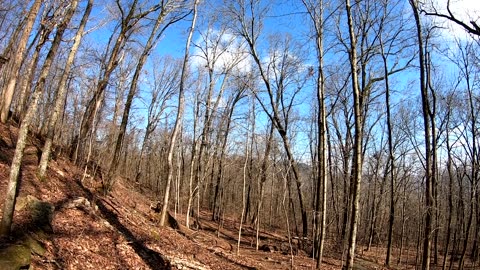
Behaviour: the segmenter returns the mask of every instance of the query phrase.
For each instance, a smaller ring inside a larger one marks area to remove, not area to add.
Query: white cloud
[[[217,30],[208,29],[200,35],[195,42],[196,47],[193,51],[191,62],[193,67],[206,67],[213,68],[215,73],[221,73],[230,70],[235,73],[246,73],[250,71],[252,63],[248,53],[248,49],[242,39],[237,37],[232,34],[225,31],[221,32]]]

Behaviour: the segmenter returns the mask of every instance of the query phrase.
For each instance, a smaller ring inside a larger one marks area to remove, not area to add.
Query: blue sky
[[[265,22],[263,40],[267,39],[269,33],[290,33],[293,37],[301,43],[307,43],[307,34],[309,30],[309,21],[304,17],[302,4],[291,1],[277,1],[270,10]],[[160,55],[171,55],[179,58],[183,56],[185,40],[190,22],[185,20],[170,27],[163,35],[155,50],[155,54]],[[455,5],[454,13],[461,18],[470,19],[478,18],[480,1],[476,0],[458,0],[451,3]],[[87,44],[92,44],[100,48],[104,48],[113,27],[112,23],[105,25],[89,34],[87,38]],[[91,29],[100,23],[105,22],[104,18],[106,13],[105,3],[112,1],[104,0],[97,0],[92,15],[93,19],[87,28]],[[303,101],[303,105],[298,106],[297,109],[303,117],[309,116],[310,102],[314,98],[313,89],[306,87],[299,99]],[[304,145],[297,150],[298,154],[304,153],[307,146],[306,135],[304,134],[298,137],[300,141],[296,145]],[[206,26],[201,23],[203,18],[199,18],[199,23],[193,41],[198,41],[199,36],[198,31],[204,31]],[[461,29],[452,28],[455,30],[446,30],[445,36],[448,37],[453,33],[460,36],[465,35]],[[397,80],[405,80],[399,83],[405,85],[396,90],[401,90],[406,87],[409,79],[402,74],[403,78],[397,78]],[[446,1],[435,0],[434,5],[442,7]],[[259,121],[266,123],[266,118],[259,113]],[[137,108],[144,106],[142,103],[137,101]],[[307,126],[299,126],[303,131],[307,131]],[[145,86],[140,85],[141,90],[145,90]],[[306,60],[306,65],[309,65],[310,60]],[[150,68],[148,63],[146,69]],[[334,53],[331,57],[336,57]],[[193,55],[196,52],[192,50]],[[415,76],[414,72],[411,76]]]

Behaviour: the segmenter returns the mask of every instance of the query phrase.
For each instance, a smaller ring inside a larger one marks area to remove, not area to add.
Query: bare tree
[[[22,77],[19,81],[17,89],[18,95],[15,110],[15,117],[21,119],[23,118],[28,101],[30,92],[33,84],[35,80],[35,76],[38,64],[41,57],[41,53],[42,49],[47,42],[52,30],[51,27],[47,27],[47,24],[40,24],[38,29],[26,52],[27,56],[34,46],[32,55],[30,61],[27,61],[27,57],[23,58],[22,64],[24,72]],[[44,8],[44,12],[41,16],[41,20],[48,20],[45,18],[54,17],[55,12],[52,7]]]
[[[165,192],[163,200],[162,210],[159,225],[164,226],[167,214],[170,192],[170,187],[173,177],[173,157],[175,146],[176,141],[180,128],[181,123],[183,120],[185,96],[185,86],[186,80],[188,73],[187,66],[188,68],[190,46],[193,33],[195,28],[197,17],[197,8],[200,0],[194,0],[193,7],[193,15],[192,22],[190,27],[188,36],[186,41],[184,58],[181,75],[179,86],[179,94],[176,118],[173,130],[171,134],[167,156],[167,180]]]
[[[155,131],[164,113],[168,106],[168,102],[174,94],[178,87],[180,72],[180,62],[171,57],[166,57],[159,60],[154,60],[153,67],[153,80],[151,80],[151,98],[147,110],[147,122],[141,148],[140,147],[139,159],[135,171],[135,181],[140,182],[141,178],[146,179],[145,175],[149,168],[143,168],[143,164],[149,166],[150,162],[146,162],[143,160],[148,158],[148,154],[151,153],[151,144],[150,140],[151,136]]]
[[[353,20],[353,16],[351,8],[350,1],[346,0],[345,3],[347,14],[350,41],[349,56],[351,76],[351,82],[353,95],[354,109],[354,124],[355,130],[353,148],[353,161],[352,168],[353,174],[351,180],[351,191],[352,204],[350,222],[350,228],[348,240],[348,250],[345,268],[349,270],[353,268],[353,262],[354,262],[358,222],[359,199],[360,193],[360,185],[362,177],[362,148],[363,144],[362,140],[363,136],[363,119],[362,115],[360,91],[359,87],[357,61],[357,38],[354,29]]]
[[[17,83],[18,78],[22,61],[25,56],[25,52],[27,43],[34,24],[36,18],[42,4],[42,0],[35,0],[32,4],[26,19],[25,25],[22,32],[21,36],[15,51],[13,55],[9,61],[12,61],[10,75],[8,81],[5,85],[2,93],[0,117],[0,121],[4,124],[7,120],[14,92],[15,87]]]
[[[380,49],[380,55],[383,65],[383,73],[385,89],[386,125],[387,129],[388,149],[388,156],[384,178],[390,177],[390,190],[388,230],[387,243],[387,252],[385,261],[385,265],[390,265],[391,261],[393,244],[393,233],[395,222],[396,185],[395,148],[392,114],[392,106],[391,101],[392,97],[390,76],[396,68],[399,63],[399,59],[406,50],[408,44],[404,41],[409,37],[404,35],[406,31],[404,21],[391,11],[397,9],[399,3],[392,1],[386,1],[382,3],[381,12],[382,16],[378,23],[378,41]],[[408,67],[409,63],[413,58],[409,59],[407,56],[407,63],[404,67]],[[405,68],[400,68],[397,70],[402,70]]]
[[[227,9],[232,25],[233,31],[242,37],[248,45],[250,54],[258,70],[260,78],[265,88],[266,97],[263,101],[259,92],[254,92],[256,98],[263,110],[272,122],[281,138],[287,155],[288,160],[291,164],[292,168],[293,177],[296,184],[302,220],[302,233],[306,237],[308,233],[308,223],[306,207],[301,189],[302,183],[289,138],[288,133],[289,116],[296,96],[301,89],[306,78],[292,78],[296,75],[303,76],[298,74],[291,73],[292,69],[296,71],[299,69],[299,58],[291,50],[291,40],[288,36],[284,41],[273,39],[269,64],[264,64],[258,51],[258,40],[261,33],[262,21],[266,15],[268,7],[264,6],[257,0],[249,1],[235,1],[229,2]],[[288,85],[298,83],[289,98],[283,94]]]
[[[43,64],[39,78],[35,86],[35,91],[33,95],[32,100],[27,110],[25,117],[22,121],[20,128],[11,168],[10,174],[3,211],[2,220],[0,226],[0,235],[5,236],[9,235],[11,227],[15,205],[19,173],[23,157],[23,152],[26,145],[26,140],[28,133],[30,124],[35,114],[36,114],[39,100],[44,91],[46,78],[50,71],[50,68],[61,42],[64,33],[76,9],[79,0],[75,0],[69,5],[67,5],[65,14],[57,27],[55,37]]]
[[[224,97],[224,92],[228,89],[232,76],[242,72],[238,65],[247,58],[242,44],[235,36],[230,33],[228,28],[223,26],[218,29],[212,29],[217,19],[215,15],[212,15],[213,19],[208,20],[207,30],[201,34],[200,41],[195,46],[197,53],[195,57],[201,76],[205,73],[206,79],[204,100],[197,100],[198,105],[205,105],[203,106],[197,106],[199,114],[203,113],[203,126],[201,130],[198,147],[198,155],[194,175],[194,180],[196,184],[195,193],[198,202],[200,201],[199,190],[202,184],[208,185],[205,180],[208,170],[214,167],[208,168],[211,155],[209,151],[213,143],[212,140],[213,125]],[[190,203],[194,200],[191,197]],[[239,89],[243,92],[245,90]]]
[[[174,16],[161,27],[162,25],[170,14],[181,7],[177,1],[172,0],[166,2],[162,1],[160,4],[160,10],[150,34],[136,65],[134,74],[130,84],[119,130],[117,137],[115,141],[115,146],[113,154],[113,159],[109,167],[105,190],[110,190],[114,184],[116,172],[119,164],[120,157],[120,153],[123,143],[134,97],[137,92],[139,78],[145,63],[152,50],[156,45],[160,37],[169,26],[185,17],[186,15],[181,14],[181,16]]]
[[[257,207],[256,230],[256,251],[259,247],[259,235],[261,219],[260,216],[260,212],[263,205],[263,199],[265,190],[264,189],[265,182],[267,181],[268,167],[269,159],[272,146],[273,136],[274,129],[273,124],[270,123],[269,131],[266,143],[264,155],[261,166],[260,188],[259,201]]]
[[[460,73],[459,79],[463,82],[465,90],[462,95],[462,101],[464,105],[459,107],[462,117],[462,125],[464,130],[461,134],[462,139],[467,143],[463,146],[465,155],[465,159],[462,163],[463,170],[467,170],[466,175],[470,189],[469,195],[470,204],[470,208],[465,226],[465,236],[462,243],[460,243],[461,247],[459,265],[459,269],[463,269],[467,255],[467,251],[470,239],[472,247],[470,257],[475,264],[478,259],[479,253],[478,249],[479,243],[479,226],[480,221],[479,212],[479,185],[480,181],[479,160],[479,151],[478,120],[478,95],[474,92],[475,86],[474,78],[478,73],[478,67],[475,66],[474,61],[476,52],[474,43],[470,41],[463,41],[457,40],[457,56],[450,60],[457,65]]]
[[[242,188],[242,205],[240,218],[236,252],[238,256],[240,253],[240,245],[241,241],[242,229],[243,224],[246,213],[247,202],[246,193],[247,169],[248,166],[249,156],[253,154],[251,144],[249,144],[249,139],[254,140],[253,136],[254,130],[254,122],[255,122],[253,101],[252,106],[248,113],[247,118],[247,123],[245,132],[246,134],[245,148],[245,154],[243,167]],[[250,138],[249,132],[251,128],[252,130],[252,138]],[[252,123],[252,127],[251,126]]]
[[[116,0],[115,3],[121,16],[119,24],[109,40],[109,44],[104,55],[104,63],[102,63],[102,70],[99,76],[97,85],[94,90],[93,96],[87,104],[85,110],[81,123],[78,141],[77,150],[84,151],[86,143],[89,138],[88,134],[93,135],[94,132],[93,127],[99,110],[103,103],[104,97],[104,93],[107,88],[110,78],[112,74],[122,60],[124,54],[122,53],[126,44],[130,39],[140,21],[151,13],[156,11],[161,7],[160,4],[156,4],[145,10],[138,11],[139,0],[132,0],[131,4],[127,5],[129,10],[124,10],[124,4],[122,4],[120,0]],[[110,51],[110,45],[113,41],[113,46]],[[85,158],[82,151],[81,158]],[[74,158],[76,162],[78,157]]]
[[[221,144],[219,160],[218,169],[213,201],[212,220],[216,220],[218,218],[220,225],[220,214],[222,210],[220,194],[223,193],[223,188],[224,168],[225,158],[227,154],[227,145],[232,124],[234,110],[237,104],[241,99],[245,97],[245,93],[247,85],[246,83],[240,83],[239,89],[236,89],[237,91],[231,95],[227,102],[226,109],[222,118],[222,122],[221,126],[226,126],[220,133],[224,133]]]
[[[313,255],[317,258],[317,268],[321,268],[324,246],[326,230],[327,206],[327,126],[325,87],[325,71],[324,60],[325,56],[324,47],[324,27],[325,23],[324,18],[325,9],[323,0],[313,1],[301,0],[307,9],[308,14],[312,22],[316,48],[318,67],[316,71],[317,75],[316,83],[318,110],[317,120],[318,132],[317,152],[318,158],[317,171],[318,169],[315,209],[315,218],[316,222],[315,227],[315,249],[317,253]]]
[[[418,1],[416,0],[409,0],[410,5],[415,19],[415,23],[417,31],[418,55],[419,65],[420,88],[422,104],[422,110],[424,121],[425,156],[426,160],[425,167],[425,223],[423,240],[423,248],[422,269],[429,270],[430,268],[431,245],[433,200],[433,195],[432,191],[433,187],[432,182],[432,158],[431,135],[429,115],[429,102],[426,78],[426,74],[424,46],[424,42],[421,22],[419,14]]]
[[[49,160],[52,147],[53,139],[56,125],[62,109],[65,103],[65,99],[67,94],[67,82],[74,59],[80,45],[86,24],[88,20],[93,4],[93,0],[89,0],[74,39],[74,42],[70,50],[64,70],[58,86],[55,102],[54,108],[48,123],[47,132],[44,145],[42,150],[42,154],[39,163],[39,173],[40,177],[44,177],[45,175]]]

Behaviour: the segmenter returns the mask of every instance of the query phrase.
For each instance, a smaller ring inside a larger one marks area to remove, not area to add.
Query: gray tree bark
[[[419,56],[418,56],[420,71],[420,88],[422,103],[422,109],[424,124],[425,154],[426,161],[425,170],[425,225],[424,230],[422,264],[422,269],[426,270],[430,270],[431,243],[433,210],[432,177],[432,162],[430,125],[428,95],[426,83],[426,73],[424,51],[424,42],[420,17],[418,7],[418,0],[409,0],[415,20],[417,35],[418,50]]]
[[[6,236],[10,234],[17,192],[18,179],[23,156],[24,149],[26,145],[26,139],[29,131],[29,127],[32,120],[37,111],[38,103],[44,91],[46,79],[50,71],[50,68],[60,44],[65,30],[74,14],[78,1],[79,0],[73,0],[62,21],[57,28],[56,34],[41,70],[39,78],[35,86],[35,91],[33,95],[32,100],[28,108],[25,116],[21,123],[14,155],[10,171],[9,179],[3,211],[2,219],[0,225],[0,236]]]
[[[166,185],[165,194],[163,200],[162,210],[159,225],[164,226],[167,214],[170,194],[170,188],[173,177],[173,157],[175,146],[176,141],[180,128],[181,123],[183,120],[185,97],[185,86],[188,73],[188,64],[190,47],[191,41],[195,27],[197,18],[197,8],[200,0],[195,0],[193,4],[193,16],[192,21],[187,39],[185,46],[185,51],[180,82],[179,89],[179,96],[177,108],[177,113],[174,127],[170,138],[168,151],[167,156],[167,181]]]
[[[13,61],[11,65],[11,71],[9,80],[2,92],[2,96],[0,112],[0,121],[4,124],[7,120],[15,88],[18,78],[22,61],[24,57],[26,46],[36,18],[41,6],[42,2],[41,0],[35,0],[33,3],[27,16],[26,22],[19,41],[14,54],[10,61]]]
[[[362,176],[362,167],[363,125],[363,121],[360,92],[359,87],[357,61],[357,37],[356,37],[353,25],[353,15],[351,9],[350,1],[346,0],[345,5],[347,13],[350,43],[349,52],[349,57],[354,107],[354,131],[355,129],[353,148],[353,159],[352,168],[353,172],[350,192],[351,196],[351,209],[350,218],[347,256],[345,268],[349,270],[353,269],[355,253],[358,223],[359,202],[360,194],[360,187]]]
[[[113,154],[113,159],[108,170],[105,190],[109,191],[113,186],[120,159],[120,154],[124,139],[132,105],[137,89],[138,81],[144,65],[151,51],[155,46],[163,32],[170,24],[162,28],[161,31],[157,33],[166,16],[172,11],[173,7],[169,1],[162,3],[162,7],[151,31],[148,39],[138,60],[128,93],[118,134],[115,143],[115,148]]]
[[[74,39],[74,42],[70,50],[61,79],[60,80],[57,92],[53,111],[48,124],[47,133],[40,160],[39,165],[38,172],[40,177],[44,177],[47,169],[48,163],[50,157],[55,130],[56,124],[65,103],[65,99],[67,94],[67,82],[74,60],[82,39],[85,27],[92,9],[93,4],[93,0],[89,0],[78,29]]]

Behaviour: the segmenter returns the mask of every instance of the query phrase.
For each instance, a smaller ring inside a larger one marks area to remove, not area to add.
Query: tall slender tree
[[[326,109],[324,60],[325,56],[324,47],[324,16],[325,8],[323,0],[313,1],[301,0],[306,8],[313,26],[317,57],[316,84],[316,88],[318,108],[317,122],[318,130],[318,141],[317,150],[318,160],[317,169],[318,173],[316,186],[315,217],[316,222],[315,231],[315,241],[316,245],[315,249],[318,254],[314,254],[317,259],[317,268],[321,268],[324,246],[326,230],[327,206],[327,124]]]
[[[0,121],[4,124],[7,120],[10,109],[10,106],[13,98],[15,87],[17,83],[22,61],[25,56],[26,45],[28,41],[36,18],[42,4],[42,0],[35,0],[29,10],[21,36],[15,51],[10,59],[12,62],[10,66],[10,72],[8,80],[2,92],[2,96],[0,110]],[[15,36],[11,37],[15,39]]]
[[[173,0],[168,1],[160,1],[160,9],[156,19],[146,43],[144,46],[136,65],[132,80],[131,80],[119,129],[117,137],[115,141],[115,146],[111,163],[108,170],[105,190],[110,190],[114,184],[115,178],[119,164],[120,156],[128,122],[130,117],[130,113],[134,98],[137,92],[138,84],[142,70],[148,57],[162,35],[167,28],[174,23],[186,16],[180,13],[180,16],[173,16],[171,20],[165,22],[167,16],[168,16],[177,9],[181,8],[182,3]]]
[[[34,93],[26,114],[21,123],[14,155],[11,166],[9,180],[7,188],[2,218],[0,225],[0,236],[9,236],[11,228],[15,206],[17,191],[18,179],[24,151],[26,144],[26,139],[28,134],[29,128],[35,114],[36,114],[39,101],[44,91],[46,80],[55,57],[63,37],[63,35],[76,9],[79,0],[73,0],[67,7],[64,15],[57,27],[55,36],[48,53],[43,64],[40,75],[36,83]]]
[[[419,84],[422,103],[423,124],[424,132],[425,156],[426,160],[425,165],[425,224],[423,235],[423,246],[422,269],[426,270],[430,270],[431,250],[431,243],[433,211],[433,195],[432,191],[433,187],[432,182],[432,156],[431,137],[429,113],[429,103],[426,76],[424,41],[422,29],[422,24],[420,18],[418,4],[418,0],[409,0],[415,20],[417,36],[419,71]]]
[[[38,169],[40,178],[45,176],[52,147],[55,129],[59,117],[67,95],[67,83],[74,60],[82,39],[85,27],[92,9],[93,4],[93,0],[88,0],[88,2],[76,34],[66,62],[64,70],[57,89],[54,107],[53,111],[49,119],[45,141],[42,151]]]
[[[162,208],[160,220],[159,224],[164,227],[167,215],[169,199],[170,195],[170,188],[173,177],[173,157],[175,146],[176,141],[183,119],[184,110],[185,102],[185,95],[186,81],[188,74],[189,57],[190,47],[191,41],[196,24],[197,16],[197,10],[200,0],[194,0],[193,6],[192,8],[193,12],[193,16],[191,24],[185,46],[185,51],[184,58],[179,85],[179,94],[176,117],[175,123],[171,135],[168,148],[167,159],[167,180],[166,187],[164,195]]]
[[[357,57],[357,39],[354,28],[353,21],[353,14],[351,5],[349,0],[345,0],[345,6],[347,13],[350,45],[349,52],[349,58],[351,77],[351,83],[353,96],[354,118],[354,130],[355,130],[353,146],[353,156],[351,186],[351,212],[350,217],[347,258],[345,267],[349,270],[353,269],[358,225],[360,187],[362,176],[362,158],[363,136],[363,118],[359,84],[358,78]]]

